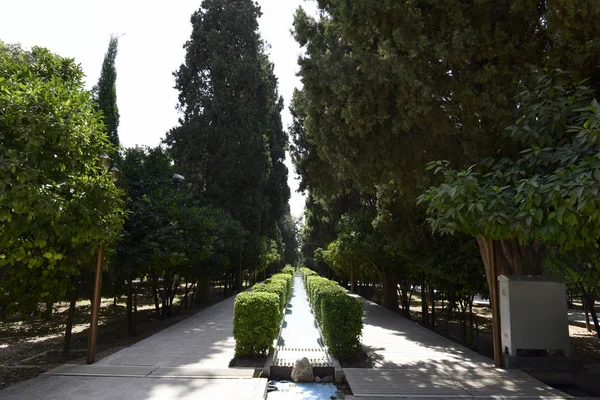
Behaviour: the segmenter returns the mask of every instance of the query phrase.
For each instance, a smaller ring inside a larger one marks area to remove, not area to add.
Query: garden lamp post
[[[96,345],[101,298],[102,276],[104,257],[104,243],[101,244],[97,254],[95,275],[94,280],[94,287],[91,314],[91,321],[88,339],[87,364],[92,364],[95,360],[95,349]],[[107,172],[111,174],[113,181],[117,182],[120,176],[120,172],[114,164],[111,168],[112,160],[107,154],[101,154],[99,157],[98,164],[102,169],[103,175]]]

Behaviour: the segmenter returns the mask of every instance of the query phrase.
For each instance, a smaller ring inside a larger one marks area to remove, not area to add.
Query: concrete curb
[[[262,400],[266,399],[267,395],[268,378],[258,378],[258,382],[256,388],[253,399],[256,400]]]

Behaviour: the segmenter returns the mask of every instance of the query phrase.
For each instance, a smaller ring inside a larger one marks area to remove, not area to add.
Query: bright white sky
[[[27,48],[35,45],[45,47],[62,56],[74,58],[81,66],[87,77],[87,87],[91,88],[97,81],[111,34],[121,34],[116,64],[117,72],[117,98],[120,115],[119,137],[123,146],[146,145],[157,146],[168,130],[177,124],[178,115],[175,109],[177,98],[172,74],[184,60],[183,43],[190,38],[191,30],[190,16],[200,6],[201,0],[147,1],[133,0],[1,0],[0,5],[0,40],[9,43],[18,43]],[[289,125],[291,119],[287,108],[294,88],[301,85],[296,75],[300,49],[290,34],[294,12],[300,5],[314,12],[314,3],[301,0],[258,0],[263,13],[260,23],[261,36],[271,45],[270,57],[279,80],[279,92],[284,98],[286,105],[282,117],[285,128]],[[297,217],[302,215],[305,197],[295,191],[298,185],[288,155],[289,182],[292,192],[290,203],[292,214]]]

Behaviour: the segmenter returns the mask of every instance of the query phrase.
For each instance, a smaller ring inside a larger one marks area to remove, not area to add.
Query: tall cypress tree
[[[175,73],[176,87],[179,91],[179,108],[183,115],[178,126],[169,132],[166,139],[175,160],[195,189],[195,195],[215,206],[223,208],[240,221],[249,234],[243,263],[248,267],[256,267],[261,254],[261,237],[266,235],[279,218],[271,218],[271,204],[268,187],[273,166],[269,138],[276,136],[277,124],[273,125],[273,117],[282,109],[277,102],[276,85],[270,65],[266,59],[263,42],[258,32],[259,7],[251,0],[205,0],[191,18],[193,29],[191,37],[184,46],[186,53],[185,61]]]
[[[281,112],[283,109],[283,99],[278,97],[277,88],[277,80],[273,72],[273,66],[265,56],[264,65],[264,69],[265,77],[271,86],[269,91],[270,95],[270,109],[267,124],[267,137],[269,148],[269,154],[271,162],[269,177],[265,193],[269,200],[270,204],[266,217],[266,221],[269,237],[276,240],[278,234],[272,230],[278,230],[278,223],[289,210],[290,189],[287,182],[288,178],[288,170],[285,164],[285,152],[288,147],[288,134],[284,131],[281,119]]]
[[[93,87],[92,92],[94,100],[97,105],[97,109],[103,113],[103,120],[110,140],[114,145],[119,146],[118,128],[119,122],[119,114],[116,96],[116,81],[117,75],[115,66],[115,62],[117,54],[118,42],[118,37],[111,36],[108,49],[103,61],[101,73],[98,84]]]

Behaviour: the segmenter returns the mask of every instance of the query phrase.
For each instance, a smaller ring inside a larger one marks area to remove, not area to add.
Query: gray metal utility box
[[[499,275],[499,288],[502,346],[503,352],[509,356],[529,356],[537,351],[548,350],[560,356],[563,351],[568,358],[571,354],[569,339],[566,294],[565,284],[551,277],[539,276],[509,276]]]

